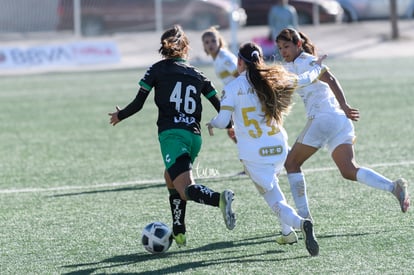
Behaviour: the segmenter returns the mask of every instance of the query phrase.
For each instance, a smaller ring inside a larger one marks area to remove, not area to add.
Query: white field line
[[[160,179],[145,180],[141,180],[122,182],[118,182],[98,184],[91,185],[77,186],[65,186],[45,188],[32,188],[10,189],[0,189],[0,194],[21,193],[37,193],[44,192],[63,191],[67,191],[87,189],[95,189],[104,188],[119,187],[135,185],[139,185],[155,183],[163,183],[164,179],[160,178]],[[380,167],[403,166],[413,165],[414,161],[402,161],[404,162],[388,163],[382,163],[370,165],[371,168]],[[320,168],[304,169],[304,174],[311,173],[322,172],[336,170],[336,167],[322,167]],[[213,180],[229,178],[237,176],[237,174],[225,174],[223,175],[207,177],[198,177],[195,179],[211,179]],[[286,174],[284,171],[282,174]]]

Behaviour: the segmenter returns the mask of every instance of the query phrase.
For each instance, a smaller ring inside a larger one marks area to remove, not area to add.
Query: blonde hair
[[[203,32],[201,38],[203,42],[206,37],[214,37],[218,40],[219,44],[219,49],[222,48],[226,48],[227,46],[226,42],[225,41],[221,35],[217,28],[219,28],[216,26],[211,26],[211,27]],[[208,51],[207,51],[204,49],[207,54],[209,54]]]

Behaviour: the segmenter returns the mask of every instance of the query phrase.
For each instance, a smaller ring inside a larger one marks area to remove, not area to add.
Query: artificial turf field
[[[229,188],[236,192],[234,207],[239,221],[233,231],[226,230],[219,209],[189,202],[187,208],[187,247],[179,249],[175,244],[163,255],[149,255],[140,244],[141,229],[151,221],[171,222],[167,191],[162,180],[163,170],[155,126],[157,111],[150,96],[141,112],[113,127],[109,125],[108,112],[112,112],[116,105],[123,107],[135,97],[138,82],[146,69],[122,71],[63,73],[0,77],[0,221],[0,274],[411,274],[414,258],[414,209],[405,214],[401,213],[398,203],[391,194],[342,179],[325,149],[321,150],[304,165],[312,214],[315,221],[315,230],[320,246],[320,256],[310,257],[301,238],[295,246],[278,246],[274,239],[279,233],[279,224],[248,178],[234,175],[241,171],[235,147],[224,132],[216,129],[214,138],[203,129],[203,148],[194,166],[194,173],[199,182],[217,191]],[[361,120],[355,123],[357,138],[355,149],[358,163],[371,168],[393,180],[399,177],[406,177],[411,184],[409,190],[414,193],[414,129],[413,124],[414,112],[412,59],[351,60],[335,59],[327,62],[345,90],[349,104],[361,111]],[[303,104],[297,96],[295,105],[285,124],[291,145],[305,123]],[[216,113],[208,101],[204,101],[203,126]],[[280,183],[288,201],[292,201],[285,173],[280,176]],[[211,67],[200,67],[218,85]]]

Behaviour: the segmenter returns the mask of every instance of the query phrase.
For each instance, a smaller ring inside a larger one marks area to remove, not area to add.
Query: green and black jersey
[[[140,101],[140,110],[149,92],[154,88],[154,96],[155,102],[158,108],[158,117],[157,124],[159,133],[165,130],[172,129],[183,129],[188,130],[196,134],[200,134],[200,125],[202,110],[202,103],[201,94],[208,98],[218,112],[220,105],[216,90],[211,81],[206,78],[203,73],[192,66],[185,63],[184,59],[164,59],[152,65],[146,72],[143,78],[138,82],[142,89],[139,92],[135,101]],[[124,112],[119,114],[119,118],[123,119],[134,113],[126,109]],[[146,95],[140,97],[139,94],[146,92]]]

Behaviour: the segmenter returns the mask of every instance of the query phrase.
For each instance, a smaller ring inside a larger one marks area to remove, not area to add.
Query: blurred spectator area
[[[83,35],[97,35],[109,32],[137,31],[162,29],[175,24],[180,24],[186,29],[202,30],[214,25],[218,25],[224,29],[230,27],[230,17],[242,27],[246,22],[246,12],[235,3],[232,7],[232,0],[158,0],[79,0],[79,25],[75,24],[74,0],[0,0],[0,34],[9,33],[21,33],[55,31],[74,31],[75,25],[79,27]]]
[[[58,18],[57,11],[58,0],[0,0],[0,33],[17,32],[23,33],[26,32],[51,31],[55,31]]]

